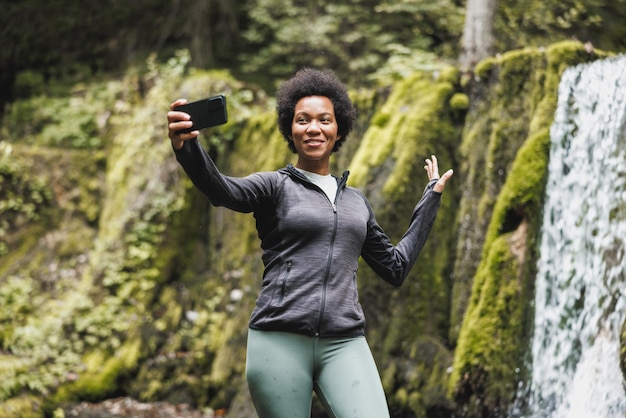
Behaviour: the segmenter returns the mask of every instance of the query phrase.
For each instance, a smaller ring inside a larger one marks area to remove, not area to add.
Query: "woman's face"
[[[308,96],[300,99],[297,103],[294,110],[294,118],[292,124],[292,139],[298,154],[298,160],[297,167],[314,172],[323,171],[319,174],[328,174],[329,158],[337,140],[342,137],[338,134],[338,125],[335,118],[334,107],[330,99],[324,96]]]

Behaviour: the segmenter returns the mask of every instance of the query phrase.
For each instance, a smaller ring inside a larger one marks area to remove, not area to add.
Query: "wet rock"
[[[107,400],[99,403],[92,403],[84,402],[66,409],[64,412],[66,418],[178,418],[214,418],[225,417],[225,410],[207,410],[201,411],[193,408],[187,404],[178,404],[176,405],[164,402],[144,403],[126,397]]]

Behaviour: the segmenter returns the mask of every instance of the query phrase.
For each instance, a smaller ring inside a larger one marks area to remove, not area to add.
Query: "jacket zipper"
[[[326,271],[324,279],[322,286],[322,295],[320,313],[318,321],[318,325],[317,329],[316,336],[320,336],[322,329],[322,324],[324,319],[325,311],[326,298],[327,286],[329,279],[332,261],[332,255],[334,247],[336,237],[337,229],[337,213],[335,205],[333,203],[333,214],[334,220],[332,237],[328,252],[327,261]]]
[[[344,173],[338,185],[337,193],[335,197],[335,201],[331,203],[333,210],[333,232],[328,253],[326,271],[322,287],[322,295],[320,312],[317,329],[316,336],[320,336],[322,332],[322,326],[325,314],[326,298],[327,287],[330,276],[330,272],[332,263],[332,256],[337,233],[338,218],[336,202],[347,180],[347,173]]]

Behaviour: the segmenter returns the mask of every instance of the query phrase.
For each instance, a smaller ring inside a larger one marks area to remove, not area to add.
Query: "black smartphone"
[[[227,115],[226,98],[222,95],[216,96],[189,103],[174,108],[174,110],[184,112],[189,114],[194,125],[190,128],[177,131],[177,133],[188,133],[194,130],[198,130],[219,125],[226,123],[228,119]]]

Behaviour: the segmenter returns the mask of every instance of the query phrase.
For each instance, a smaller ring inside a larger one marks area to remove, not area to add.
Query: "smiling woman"
[[[452,175],[451,169],[440,178],[436,156],[427,160],[425,168],[430,182],[413,211],[408,229],[398,244],[394,245],[376,221],[371,206],[362,192],[347,186],[348,172],[337,178],[329,172],[329,158],[346,139],[352,128],[356,113],[345,88],[332,72],[307,69],[299,72],[281,86],[277,94],[279,128],[292,151],[297,154],[296,166],[290,165],[274,172],[260,172],[244,177],[224,176],[198,141],[199,131],[179,133],[182,129],[191,127],[190,115],[173,109],[187,102],[181,99],[174,102],[168,115],[169,136],[177,159],[193,182],[214,205],[254,214],[263,253],[264,272],[261,289],[249,322],[246,373],[251,397],[260,418],[310,417],[313,391],[332,417],[341,418],[356,416],[367,418],[389,417],[386,399],[376,365],[365,337],[365,318],[358,298],[357,271],[360,256],[384,280],[397,287],[403,283],[423,247],[436,216],[445,184]]]
[[[326,107],[324,111],[332,115],[337,125],[337,140],[332,151],[337,152],[346,140],[348,135],[351,131],[356,117],[356,112],[349,97],[346,87],[338,80],[332,72],[309,69],[302,69],[296,75],[282,84],[277,94],[278,127],[281,133],[288,142],[292,152],[297,153],[292,140],[292,131],[295,120],[296,107],[301,99],[306,97],[315,96],[328,99],[331,103],[331,108]]]
[[[329,164],[330,156],[334,149],[336,141],[342,139],[338,132],[338,127],[335,117],[333,105],[329,98],[322,96],[307,96],[299,100],[295,108],[295,114],[292,126],[292,140],[298,155],[297,168],[322,175],[329,175]]]

